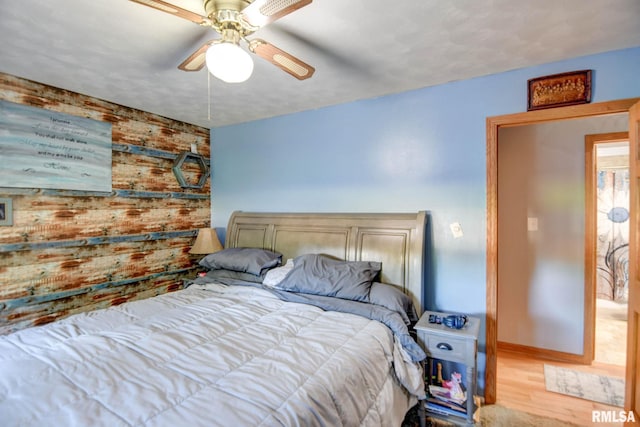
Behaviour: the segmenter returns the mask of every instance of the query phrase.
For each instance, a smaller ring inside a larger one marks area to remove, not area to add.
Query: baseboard
[[[581,355],[553,350],[534,347],[524,345],[498,341],[497,344],[497,349],[500,351],[505,351],[522,354],[526,356],[563,362],[575,364],[583,364],[587,365],[593,361],[586,361],[583,355]]]

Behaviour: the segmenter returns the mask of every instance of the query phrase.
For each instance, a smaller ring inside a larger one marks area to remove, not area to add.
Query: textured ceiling
[[[205,70],[189,73],[178,70],[176,66],[206,41],[218,37],[214,31],[159,11],[125,0],[0,0],[2,11],[0,18],[0,71],[209,128],[259,119],[393,93],[611,50],[640,46],[640,0],[319,0],[259,30],[253,37],[261,37],[316,67],[316,73],[311,79],[299,81],[255,55],[254,75],[245,83],[229,84],[210,78]],[[203,14],[202,0],[167,0],[181,7]]]

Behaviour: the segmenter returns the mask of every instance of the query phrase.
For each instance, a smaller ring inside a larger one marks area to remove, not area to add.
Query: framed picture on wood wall
[[[591,102],[591,70],[576,71],[540,77],[528,80],[528,111],[556,107],[587,103]]]
[[[12,199],[8,198],[0,198],[0,226],[10,226],[13,224],[12,205]]]

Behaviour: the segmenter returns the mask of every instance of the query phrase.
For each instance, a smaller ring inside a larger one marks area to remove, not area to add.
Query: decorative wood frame
[[[570,105],[589,103],[591,100],[591,70],[576,71],[540,77],[528,80],[528,111]]]
[[[187,151],[183,151],[176,159],[172,168],[174,174],[181,188],[200,189],[204,186],[210,174],[210,170],[205,161],[202,155]],[[200,177],[197,183],[188,183],[183,174],[182,166],[186,160],[196,161],[201,173]]]
[[[0,226],[13,226],[13,217],[12,198],[0,198]]]

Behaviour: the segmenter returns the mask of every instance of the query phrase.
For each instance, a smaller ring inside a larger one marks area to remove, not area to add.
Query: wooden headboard
[[[225,247],[256,247],[276,251],[283,254],[283,260],[310,253],[320,253],[350,261],[382,261],[381,282],[397,285],[413,298],[416,308],[420,314],[424,305],[422,300],[423,290],[423,266],[425,246],[426,211],[414,213],[260,213],[235,211],[230,218],[226,236]]]

